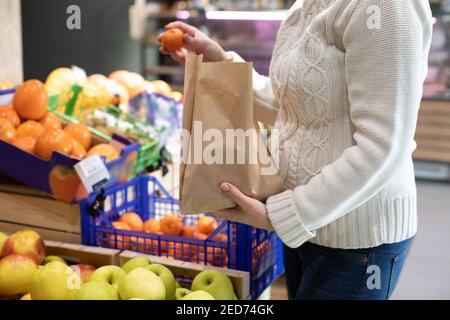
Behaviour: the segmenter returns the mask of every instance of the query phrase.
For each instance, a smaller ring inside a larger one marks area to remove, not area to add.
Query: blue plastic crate
[[[250,272],[251,283],[251,297],[256,298],[280,275],[284,272],[281,242],[274,233],[256,229],[249,226],[227,221],[220,222],[218,228],[204,240],[183,237],[115,229],[111,223],[119,219],[122,214],[132,211],[140,215],[144,221],[150,218],[159,219],[167,214],[179,214],[179,201],[173,198],[154,177],[146,176],[141,176],[127,183],[106,189],[103,209],[94,210],[99,216],[93,217],[92,204],[97,196],[93,195],[80,203],[82,234],[83,244],[125,250],[131,250],[147,254],[169,257],[179,260]],[[195,225],[201,216],[180,216],[185,225]]]

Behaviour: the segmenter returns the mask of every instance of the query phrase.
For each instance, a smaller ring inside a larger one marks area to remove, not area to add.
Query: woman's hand
[[[273,228],[267,214],[266,206],[261,202],[245,195],[237,188],[229,183],[224,183],[220,186],[222,191],[225,195],[236,203],[238,207],[234,209],[229,209],[221,210],[216,213],[218,217],[226,220],[233,221],[253,226],[253,227],[266,230],[273,231]]]
[[[186,56],[188,52],[193,52],[197,54],[203,54],[205,62],[218,62],[230,59],[230,57],[217,42],[214,41],[196,28],[185,23],[181,22],[172,22],[165,26],[166,30],[177,28],[184,32],[184,40],[185,46],[181,49],[171,53],[167,51],[162,47],[159,49],[162,54],[171,55],[173,59],[181,63],[184,63]],[[160,43],[161,41],[162,34],[157,39]]]

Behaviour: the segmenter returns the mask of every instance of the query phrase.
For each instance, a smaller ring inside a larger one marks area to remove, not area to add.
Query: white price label
[[[87,191],[90,193],[94,191],[94,188],[101,186],[105,183],[110,179],[110,175],[104,163],[98,154],[94,154],[75,165],[75,169]]]

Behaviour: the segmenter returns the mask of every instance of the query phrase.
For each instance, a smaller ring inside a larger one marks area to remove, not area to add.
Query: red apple
[[[6,257],[13,254],[25,256],[29,258],[39,265],[42,263],[46,255],[45,245],[43,240],[39,234],[32,230],[22,230],[17,232],[12,235],[5,241],[0,257]]]
[[[91,265],[82,264],[78,264],[76,265],[71,265],[70,267],[73,271],[79,275],[83,283],[88,283],[92,274],[96,269],[97,268]]]

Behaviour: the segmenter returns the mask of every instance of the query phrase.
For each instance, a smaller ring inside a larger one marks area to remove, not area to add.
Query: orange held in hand
[[[65,154],[70,155],[73,149],[73,141],[71,137],[67,135],[64,131],[60,130],[46,130],[37,140],[36,144],[35,149],[36,154],[46,160],[50,160],[52,156],[53,151],[58,151]]]
[[[33,138],[36,140],[44,133],[45,129],[43,125],[36,121],[30,120],[21,124],[18,128],[16,132],[16,134],[17,138],[22,137],[28,136]]]
[[[211,234],[211,233],[217,229],[218,225],[217,220],[213,217],[209,216],[205,216],[201,218],[200,218],[197,224],[197,227],[198,231],[207,235]]]
[[[36,139],[32,138],[34,137],[27,136],[23,136],[25,137],[19,137],[14,140],[13,144],[24,151],[29,153],[34,154],[35,150]]]
[[[0,119],[0,140],[2,140],[9,143],[13,143],[14,140],[16,136],[16,131],[14,126],[8,120],[1,118]]]
[[[20,124],[20,119],[16,111],[14,110],[10,107],[0,107],[0,118],[1,118],[8,120],[16,129]]]
[[[89,130],[89,129],[86,125],[82,124],[70,124],[63,130],[74,139],[78,141],[83,147],[87,151],[90,147],[92,139],[92,135]]]
[[[144,229],[144,224],[140,216],[134,212],[128,212],[121,216],[120,221],[121,222],[125,223],[134,231],[143,231]]]
[[[169,52],[173,52],[183,48],[184,44],[184,32],[177,28],[175,28],[165,31],[161,38],[161,42],[164,48],[165,49]]]
[[[62,125],[57,115],[51,112],[47,112],[39,121],[44,127],[46,129],[62,129]]]
[[[158,220],[154,219],[148,219],[144,224],[144,232],[150,233],[154,233],[156,234],[160,232],[161,230],[160,222]]]
[[[161,231],[165,234],[167,235],[178,236],[182,233],[183,224],[179,216],[175,215],[167,215],[162,218],[160,222],[161,226]]]
[[[111,161],[118,158],[120,156],[119,151],[112,146],[108,144],[98,144],[89,150],[87,156],[90,156],[94,154],[98,154],[100,156],[104,156],[106,159],[106,161]]]
[[[41,81],[37,80],[28,80],[18,87],[14,96],[13,101],[13,106],[16,112],[23,118],[29,120],[37,120],[41,119],[45,115],[47,111],[48,99],[48,95],[44,85]]]

